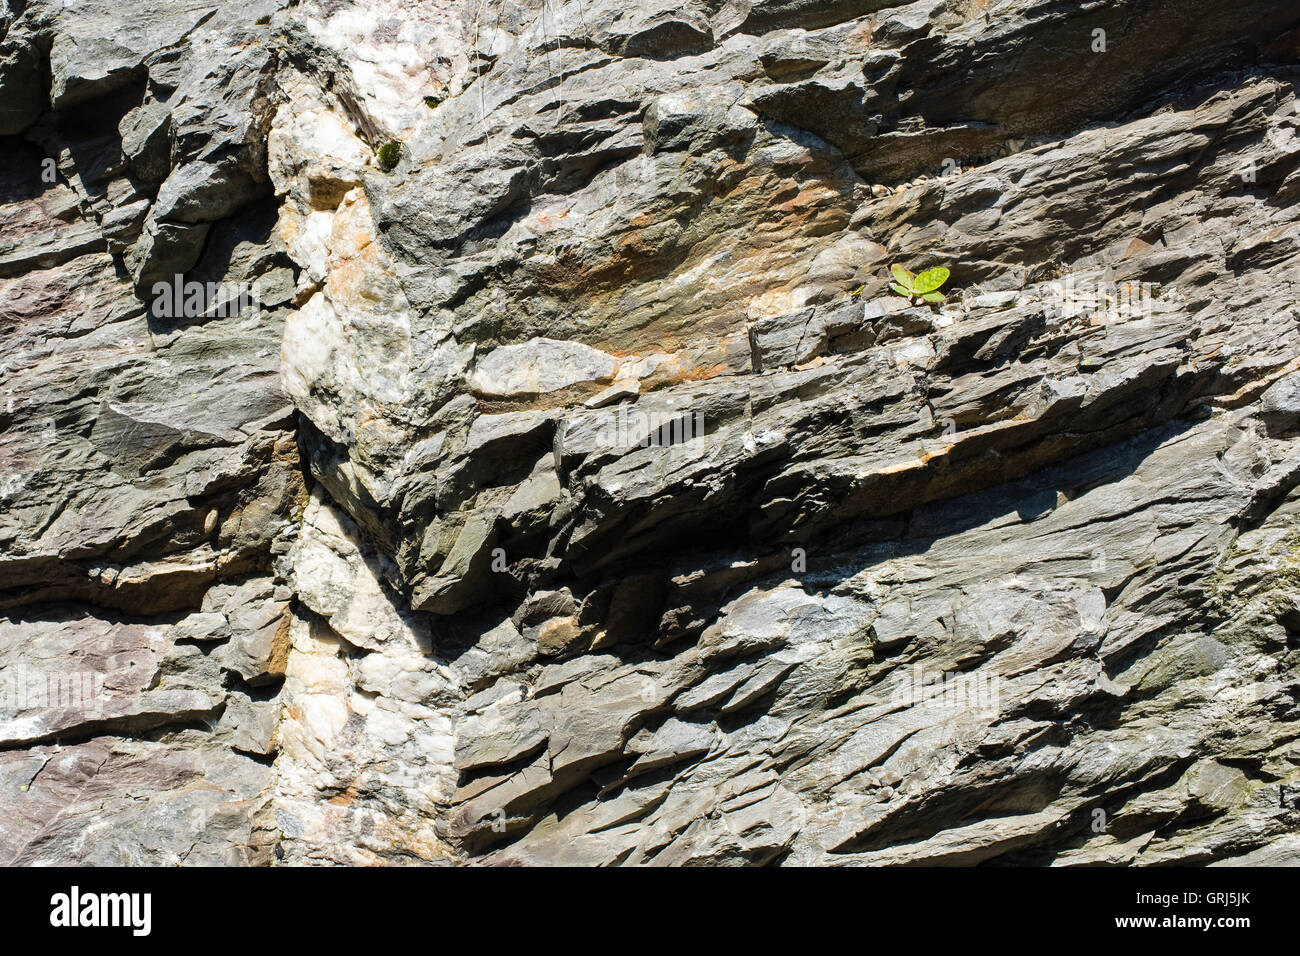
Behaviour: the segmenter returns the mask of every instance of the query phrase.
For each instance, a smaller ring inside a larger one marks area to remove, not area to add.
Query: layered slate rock
[[[1300,518],[1300,11],[1263,0],[1246,16],[1210,0],[1145,3],[819,2],[474,4],[307,0],[291,7],[138,6],[129,30],[113,5],[79,2],[76,22],[41,2],[0,15],[0,134],[14,157],[0,206],[5,378],[0,661],[10,671],[91,675],[94,703],[0,712],[8,818],[0,843],[14,862],[702,864],[1154,864],[1294,861]],[[150,283],[176,273],[211,283],[257,283],[256,312],[166,319],[150,308]],[[888,293],[889,265],[952,270],[942,307],[916,306]],[[155,835],[78,842],[107,813]]]
[[[11,5],[0,20],[5,49],[34,50],[34,74],[23,74],[11,59],[0,72],[6,160],[0,199],[0,343],[4,393],[0,411],[0,686],[0,745],[5,763],[0,857],[9,863],[246,864],[271,862],[276,831],[269,791],[289,638],[291,593],[272,568],[273,551],[287,549],[307,497],[294,430],[295,414],[279,381],[279,344],[297,270],[277,235],[265,159],[276,57],[257,18],[273,4],[234,15],[217,4],[124,4],[89,2]],[[151,284],[156,279],[200,289],[192,299],[163,310]],[[245,308],[227,309],[223,289],[253,290]],[[20,120],[13,115],[34,75],[39,95]]]

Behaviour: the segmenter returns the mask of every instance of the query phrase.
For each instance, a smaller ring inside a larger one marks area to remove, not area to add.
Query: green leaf
[[[892,273],[899,285],[909,290],[913,290],[915,277],[912,273],[899,264],[892,265]]]
[[[916,278],[915,285],[916,291],[921,294],[933,292],[938,289],[946,282],[950,275],[950,269],[943,267],[938,267],[924,271]]]
[[[911,294],[910,290],[903,287],[897,283],[891,283],[890,289],[899,295],[910,298]]]
[[[923,301],[932,304],[940,304],[946,301],[946,297],[942,294],[938,292],[928,292],[920,296]]]

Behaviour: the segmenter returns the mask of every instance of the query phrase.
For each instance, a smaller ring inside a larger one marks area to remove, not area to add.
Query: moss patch
[[[389,171],[395,167],[400,159],[401,153],[401,145],[396,140],[391,140],[382,144],[376,151],[376,155],[379,166],[385,171]]]

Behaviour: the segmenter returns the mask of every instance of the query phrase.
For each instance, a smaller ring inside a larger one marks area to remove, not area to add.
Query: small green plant
[[[946,301],[946,297],[937,290],[949,279],[950,270],[944,267],[936,267],[915,275],[899,264],[894,264],[891,270],[895,280],[889,287],[897,294],[906,297],[914,304],[924,303],[936,305]]]
[[[401,149],[400,143],[393,140],[384,143],[376,150],[376,154],[380,168],[386,171],[393,169],[400,159]]]
[[[424,104],[430,109],[434,109],[443,101],[444,97],[439,95],[428,95],[423,97]]]
[[[255,24],[258,25],[269,25],[271,19],[270,15],[266,15],[256,19]]]

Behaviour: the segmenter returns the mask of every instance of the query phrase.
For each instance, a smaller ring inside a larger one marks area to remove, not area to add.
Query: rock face
[[[0,12],[0,616],[0,863],[878,864],[1300,863],[1300,12],[1292,0],[1057,3],[1046,0],[740,0],[531,2],[6,0]],[[944,306],[914,306],[888,292],[890,264],[951,269]]]

